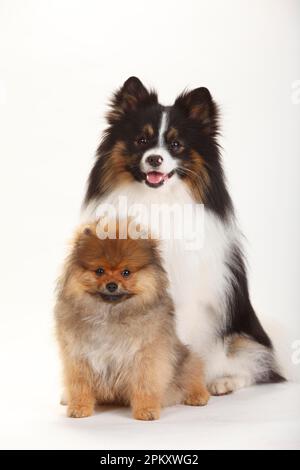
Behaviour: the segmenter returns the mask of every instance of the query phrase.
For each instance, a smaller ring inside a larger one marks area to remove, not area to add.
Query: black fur
[[[232,288],[230,296],[228,300],[228,312],[226,329],[221,333],[224,337],[235,334],[245,335],[273,351],[273,344],[262,326],[252,306],[249,296],[248,284],[244,258],[241,250],[237,245],[232,248],[231,258],[228,262],[228,266],[231,272],[231,276]],[[278,383],[286,381],[278,372],[275,360],[273,366],[264,377],[260,379],[258,383]]]
[[[231,259],[227,262],[230,269],[232,278],[232,291],[228,303],[228,309],[229,317],[225,334],[245,334],[256,340],[259,343],[269,348],[272,348],[272,343],[268,336],[262,327],[251,304],[249,296],[247,276],[245,266],[244,257],[239,247],[235,246],[232,249]]]
[[[274,370],[271,369],[266,376],[257,381],[258,384],[265,384],[272,383],[276,384],[277,383],[281,383],[286,382],[286,379],[284,377]]]

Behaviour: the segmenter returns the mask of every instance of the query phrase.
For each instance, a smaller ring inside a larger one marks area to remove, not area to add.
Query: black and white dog
[[[221,395],[255,383],[280,382],[284,380],[277,365],[272,344],[257,317],[250,302],[240,234],[235,219],[233,206],[225,182],[217,140],[218,116],[217,106],[206,88],[198,88],[180,95],[171,107],[159,105],[156,93],[146,89],[139,79],[131,76],[113,96],[110,111],[107,117],[109,124],[97,153],[97,158],[90,175],[83,210],[84,220],[95,219],[98,207],[105,203],[117,206],[119,196],[125,196],[129,206],[138,202],[148,207],[152,204],[204,204],[204,227],[203,244],[201,250],[185,250],[182,240],[171,240],[164,243],[162,251],[171,286],[171,293],[175,302],[178,333],[182,341],[189,345],[204,359],[206,366],[206,379],[212,394]]]

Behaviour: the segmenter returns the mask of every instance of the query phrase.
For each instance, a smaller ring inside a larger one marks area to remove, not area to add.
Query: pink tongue
[[[165,175],[162,173],[153,171],[148,173],[147,172],[146,178],[147,176],[147,181],[152,184],[157,184],[161,182],[165,179]]]

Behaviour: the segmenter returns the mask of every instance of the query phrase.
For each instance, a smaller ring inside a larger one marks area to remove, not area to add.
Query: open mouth
[[[164,173],[156,171],[151,171],[145,174],[145,181],[147,185],[151,187],[156,188],[161,186],[173,176],[175,172],[175,170],[173,170],[169,173]]]

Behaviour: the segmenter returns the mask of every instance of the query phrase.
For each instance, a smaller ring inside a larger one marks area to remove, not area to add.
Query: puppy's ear
[[[87,226],[87,227],[84,228],[83,233],[85,235],[91,235],[92,233],[92,232],[91,228]]]
[[[86,240],[92,237],[96,232],[96,225],[95,223],[92,223],[88,224],[84,224],[80,226],[77,230],[75,237],[75,238],[77,242],[81,242],[82,240]]]
[[[112,108],[107,117],[109,122],[112,124],[118,121],[123,117],[125,113],[130,112],[137,110],[141,106],[147,106],[157,103],[157,97],[156,93],[152,90],[149,92],[142,83],[137,77],[131,77],[126,80],[122,87],[115,93],[111,101],[111,108]]]
[[[96,222],[86,224],[82,224],[77,230],[75,236],[73,245],[72,256],[73,260],[82,264],[83,259],[87,260],[90,255],[90,253],[94,253],[94,256],[97,250],[99,241],[96,232]]]
[[[216,105],[212,98],[210,93],[208,89],[204,87],[200,87],[188,92],[184,92],[177,98],[175,102],[175,106],[179,107],[184,114],[189,118],[198,122],[201,126],[203,132],[210,135],[215,134],[217,130],[218,110]]]

